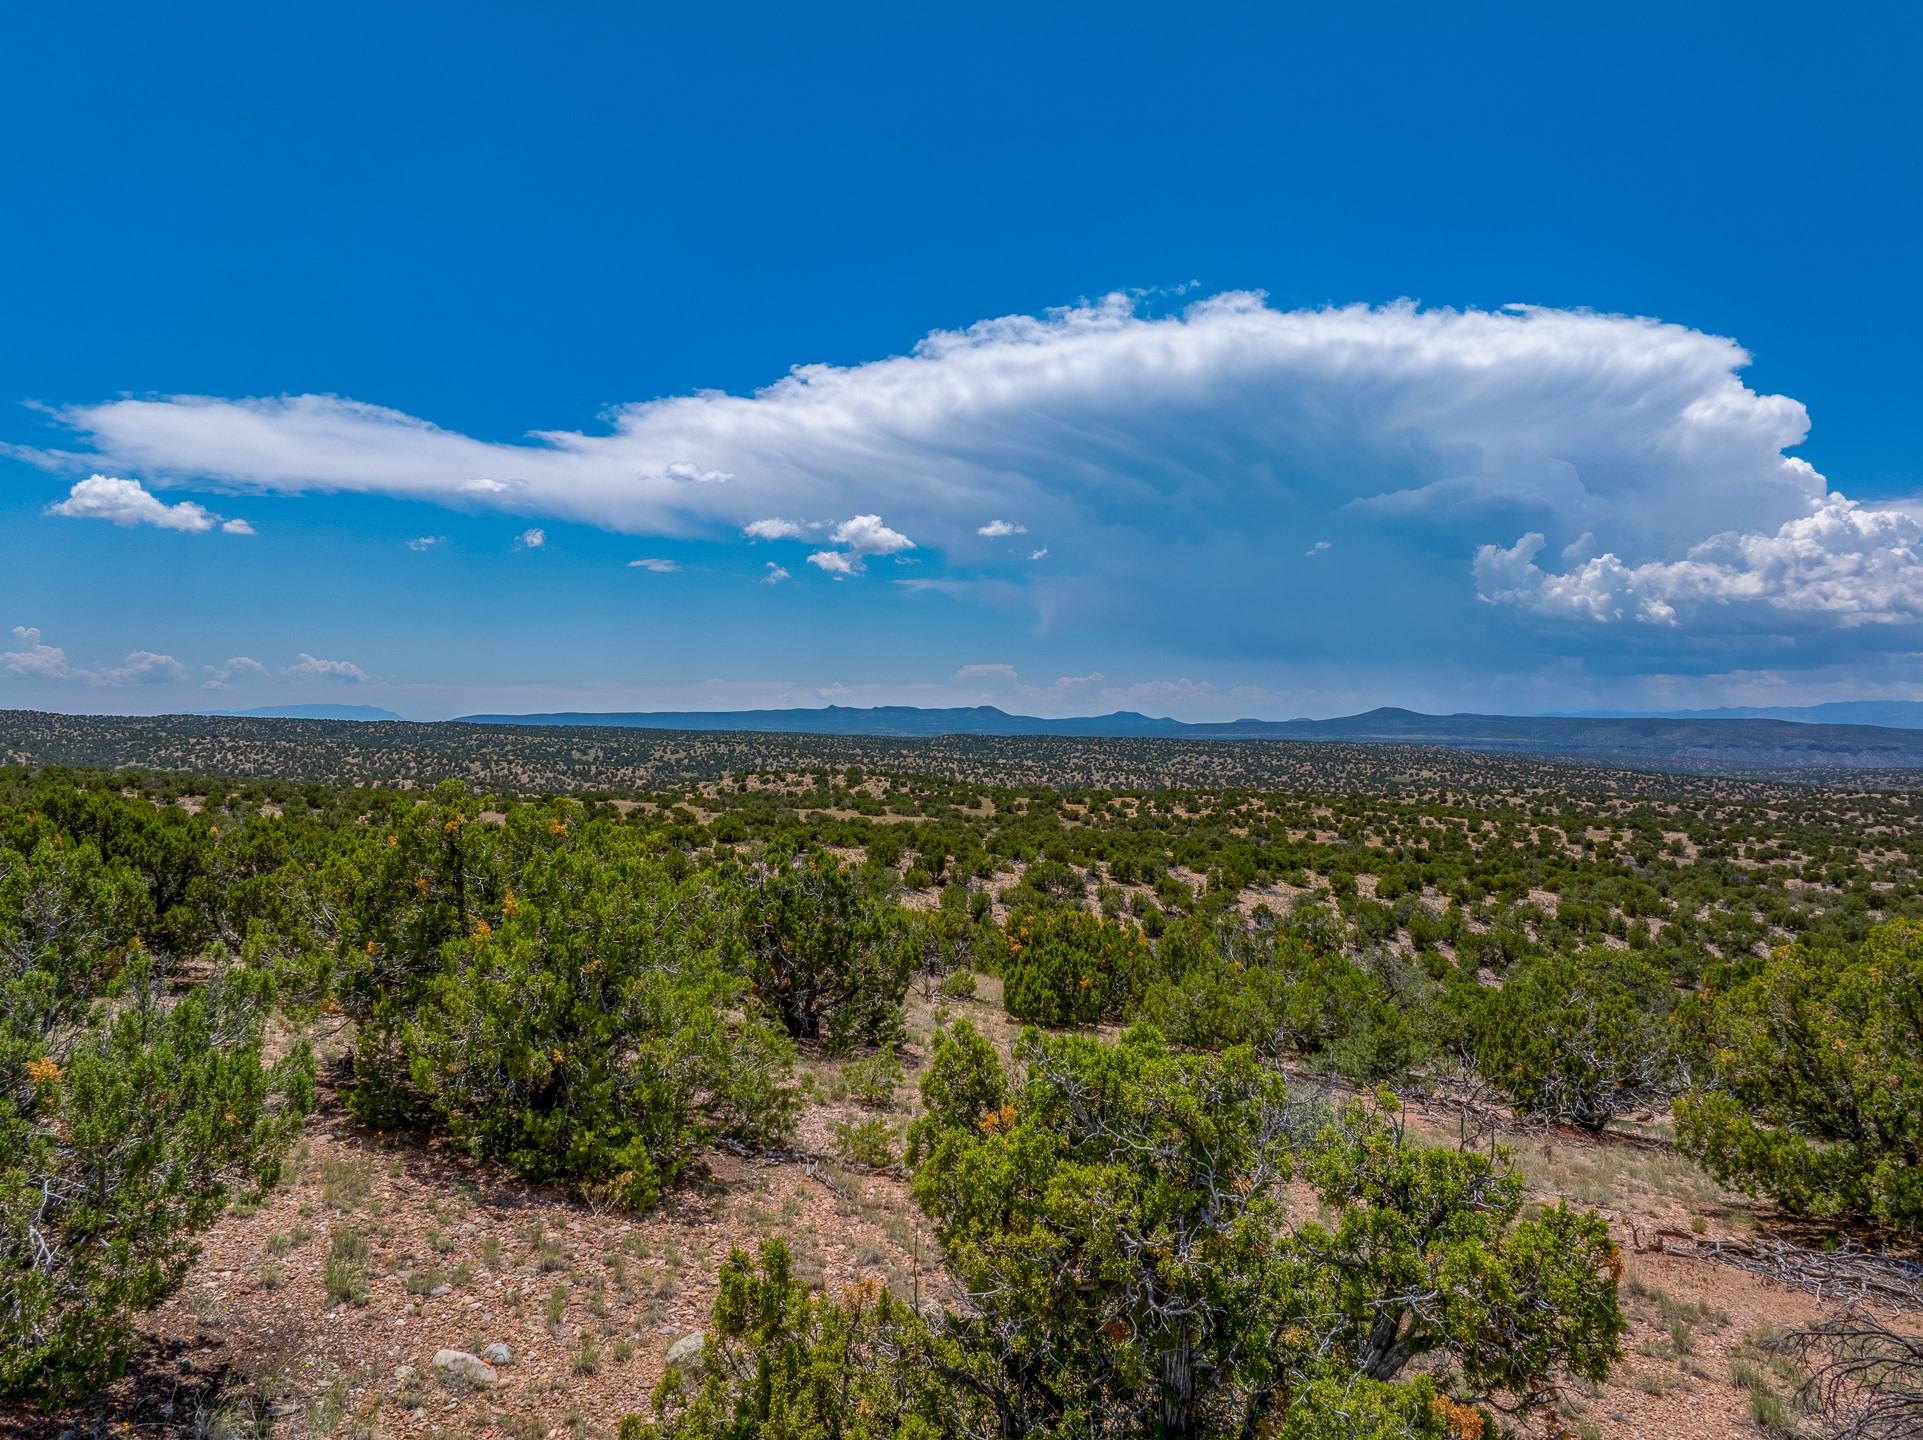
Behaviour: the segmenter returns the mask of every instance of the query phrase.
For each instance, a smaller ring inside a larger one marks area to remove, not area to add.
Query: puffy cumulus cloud
[[[231,657],[220,665],[209,665],[201,667],[210,675],[201,688],[213,690],[228,689],[235,680],[265,683],[272,678],[267,667],[250,656]]]
[[[178,682],[186,678],[186,668],[172,656],[145,650],[132,651],[119,665],[79,666],[69,661],[63,648],[45,644],[37,627],[13,627],[18,650],[0,652],[0,673],[31,680],[114,686]]]
[[[69,664],[64,649],[43,644],[41,631],[36,627],[15,626],[12,633],[21,648],[13,651],[0,652],[0,670],[16,676],[47,680],[81,679],[83,672]]]
[[[994,519],[979,527],[976,532],[979,536],[990,538],[1000,538],[1027,533],[1027,526],[1001,519]]]
[[[894,555],[901,551],[914,548],[914,543],[903,534],[887,526],[878,514],[865,514],[856,516],[835,526],[829,538],[833,544],[845,547],[841,550],[822,550],[810,554],[807,561],[839,579],[863,575],[866,557]]]
[[[148,491],[138,480],[95,474],[74,484],[67,498],[48,507],[49,514],[73,518],[105,519],[124,528],[146,524],[166,529],[199,534],[217,529],[229,534],[254,535],[251,523],[241,519],[225,519],[193,501],[166,504]]]
[[[847,547],[855,553],[869,555],[886,555],[914,548],[914,543],[906,536],[884,524],[878,514],[865,514],[856,516],[836,526],[831,537],[833,543]]]
[[[544,529],[538,528],[530,528],[520,533],[516,538],[516,547],[528,549],[539,549],[544,547],[546,543],[546,534]]]
[[[844,552],[827,550],[810,553],[807,558],[808,563],[816,566],[836,579],[851,578],[865,573],[861,556]]]
[[[839,579],[861,574],[865,559],[910,547],[955,562],[911,591],[1027,604],[1044,634],[1130,632],[1173,653],[1200,643],[1248,657],[1373,654],[1383,661],[1518,644],[1514,621],[1617,615],[1662,623],[1679,646],[1706,615],[1839,626],[1912,615],[1895,511],[1843,501],[1805,461],[1785,455],[1809,430],[1802,404],[1743,384],[1747,355],[1735,341],[1659,320],[1522,306],[1493,311],[1426,310],[1409,303],[1288,311],[1238,292],[1151,317],[1123,297],[929,335],[907,353],[854,366],[803,365],[752,395],[700,392],[621,407],[606,433],[543,431],[511,445],[475,439],[389,409],[332,396],[124,399],[59,412],[91,447],[85,463],[144,477],[245,491],[379,493],[669,537],[817,541],[807,563]],[[1078,541],[1045,568],[982,552],[978,540],[1012,514],[1040,532]],[[1305,531],[1330,546],[1311,567],[1277,567],[1276,555],[1301,555]],[[1567,548],[1577,556],[1545,570],[1536,559]],[[1544,539],[1525,556],[1508,542],[1530,533]],[[855,516],[829,527],[789,516]]]
[[[1701,618],[1751,620],[1758,606],[1775,614],[1852,626],[1923,620],[1923,529],[1906,510],[1865,508],[1834,492],[1813,503],[1808,514],[1786,521],[1771,533],[1728,531],[1691,547],[1683,559],[1628,564],[1612,552],[1589,558],[1562,572],[1544,572],[1534,561],[1546,542],[1542,534],[1530,531],[1512,546],[1483,545],[1474,558],[1479,594],[1486,601],[1517,606],[1543,616],[1595,622],[1636,621],[1672,626]],[[1564,563],[1580,559],[1593,539],[1586,534],[1562,552]]]
[[[118,685],[178,682],[188,677],[186,667],[172,656],[143,650],[130,652],[120,666],[107,667],[97,672],[98,683]]]
[[[344,660],[320,658],[301,651],[296,663],[281,668],[279,675],[287,680],[335,680],[350,683],[365,683],[370,677],[357,665]]]
[[[774,562],[767,562],[766,571],[759,583],[767,585],[776,585],[792,578],[790,572],[784,567]]]

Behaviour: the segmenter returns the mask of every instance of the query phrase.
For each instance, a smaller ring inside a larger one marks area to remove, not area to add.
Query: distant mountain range
[[[346,704],[307,704],[297,705],[260,707],[237,711],[223,711],[205,712],[210,715],[224,717],[373,721],[403,721],[404,717],[395,712],[377,706]]]
[[[1570,716],[1432,715],[1387,707],[1340,719],[1188,723],[1123,710],[1102,716],[1050,719],[1010,714],[997,708],[831,707],[721,712],[564,713],[516,716],[476,714],[455,722],[482,725],[600,727],[909,738],[943,736],[1034,736],[1200,740],[1314,740],[1435,745],[1485,751],[1608,758],[1629,763],[1672,762],[1778,766],[1923,767],[1923,723],[1909,726],[1830,723],[1718,712],[1703,716]]]
[[[1858,701],[1854,702],[1833,702],[1808,706],[1764,707],[1729,707],[1695,710],[1570,712],[1576,716],[1591,718],[1744,719],[1774,719],[1801,723],[1867,725],[1923,730],[1923,702],[1905,701]]]
[[[991,706],[942,708],[837,706],[739,711],[584,712],[466,716],[448,724],[475,727],[607,728],[907,739],[962,737],[1383,742],[1598,760],[1637,766],[1923,769],[1923,703],[1867,700],[1806,707],[1757,707],[1647,714],[1509,716],[1473,714],[1431,715],[1391,706],[1339,718],[1191,723],[1129,711],[1084,717],[1048,718],[1013,714]],[[314,705],[262,707],[239,713],[241,718],[402,722],[395,713],[370,705]]]
[[[1718,721],[1768,720],[1804,724],[1923,729],[1923,701],[1838,702],[1804,707],[1731,707],[1701,710],[1569,712],[1537,716],[1433,715],[1392,707],[1322,721],[1301,718],[1282,721],[1243,719],[1226,722],[1186,722],[1124,710],[1088,717],[1048,718],[1011,714],[993,706],[934,708],[895,706],[863,708],[838,706],[740,711],[566,712],[519,715],[488,714],[458,717],[455,723],[697,730],[916,737],[943,735],[1053,735],[1082,737],[1416,739],[1490,728],[1536,727],[1537,722],[1558,722],[1541,733],[1560,733],[1568,727],[1560,722],[1607,720]],[[383,711],[365,715],[309,718],[391,718]]]

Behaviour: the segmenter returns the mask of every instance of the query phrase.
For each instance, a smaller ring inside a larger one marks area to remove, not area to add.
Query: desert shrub
[[[1322,948],[1297,934],[1271,932],[1231,919],[1205,927],[1191,920],[1171,927],[1157,943],[1158,980],[1148,988],[1138,1013],[1177,1043],[1200,1049],[1223,1049],[1246,1043],[1266,1057],[1290,1054],[1319,1063],[1351,1079],[1374,1080],[1398,1076],[1427,1056],[1430,1046],[1424,1023],[1425,996],[1399,997],[1375,973],[1333,950]]]
[[[1382,1117],[1352,1109],[1331,1126],[1315,1106],[1298,1104],[1245,1047],[1210,1056],[1175,1054],[1153,1029],[1138,1026],[1114,1046],[1076,1037],[1024,1037],[1021,1075],[998,1108],[968,1114],[993,1096],[978,1054],[959,1042],[930,1058],[930,1133],[921,1134],[913,1186],[954,1272],[982,1312],[952,1327],[981,1345],[976,1371],[1028,1433],[1059,1433],[1099,1416],[1156,1415],[1160,1433],[1347,1433],[1316,1428],[1328,1397],[1357,1392],[1410,1424],[1424,1424],[1441,1387],[1474,1400],[1500,1392],[1530,1409],[1547,1403],[1564,1374],[1603,1378],[1625,1327],[1615,1300],[1616,1252],[1599,1217],[1558,1208],[1520,1222],[1521,1180],[1486,1157],[1413,1147]],[[1336,1222],[1292,1224],[1283,1188],[1298,1176],[1313,1183]]]
[[[837,1122],[833,1128],[836,1152],[844,1160],[859,1165],[880,1169],[892,1167],[897,1161],[894,1132],[886,1122],[877,1117],[858,1122]]]
[[[1001,1061],[992,1043],[970,1022],[962,1019],[936,1035],[930,1061],[919,1086],[925,1112],[909,1126],[907,1160],[912,1167],[920,1164],[929,1146],[945,1132],[980,1124],[986,1118],[999,1112],[1007,1101],[1008,1084]]]
[[[106,984],[76,984],[60,959],[25,960],[17,950],[0,957],[0,1295],[0,1394],[60,1402],[112,1378],[124,1366],[134,1341],[133,1317],[177,1292],[197,1252],[195,1237],[215,1221],[236,1189],[250,1194],[277,1182],[283,1157],[311,1100],[313,1069],[304,1046],[275,1066],[263,1062],[262,1033],[272,997],[271,979],[260,972],[228,967],[177,997],[169,997],[158,961],[131,940],[117,954]],[[102,957],[78,953],[81,972],[97,977]]]
[[[1002,963],[1005,1008],[1015,1018],[1055,1027],[1093,1023],[1105,1017],[1119,1017],[1131,1009],[1149,961],[1147,941],[1139,927],[1073,910],[1024,910],[1011,915],[1004,929],[1005,952]]]
[[[653,1394],[654,1424],[629,1414],[619,1425],[618,1440],[755,1440],[776,1435],[845,1437],[849,1440],[930,1440],[948,1432],[942,1417],[944,1396],[938,1387],[902,1385],[902,1345],[920,1350],[927,1328],[913,1312],[872,1281],[857,1282],[832,1301],[795,1278],[790,1253],[781,1240],[764,1240],[756,1258],[736,1248],[723,1263],[704,1354],[705,1380],[695,1386],[677,1369],[669,1370]]]
[[[977,994],[978,986],[977,978],[973,971],[966,969],[956,969],[943,976],[939,984],[939,993],[945,997],[955,999],[971,999]]]
[[[130,875],[145,894],[149,916],[143,923],[142,936],[159,954],[195,955],[215,938],[212,920],[218,898],[210,864],[219,824],[171,807],[157,807],[140,798],[124,798],[118,785],[82,789],[63,783],[41,787],[23,826],[6,825],[7,830],[19,829],[21,835],[0,840],[0,844],[31,854],[38,839],[94,850],[105,870],[123,878]]]
[[[890,1043],[880,1048],[872,1055],[845,1065],[841,1074],[850,1095],[860,1104],[877,1108],[891,1105],[904,1077],[904,1070]]]
[[[1490,1408],[1542,1412],[1566,1378],[1603,1379],[1626,1327],[1615,1299],[1618,1258],[1601,1218],[1557,1206],[1520,1221],[1521,1181],[1490,1157],[1406,1145],[1392,1114],[1299,1103],[1248,1049],[1183,1056],[1144,1026],[1111,1046],[1078,1036],[1024,1036],[1019,1076],[1010,1078],[978,1035],[960,1025],[938,1042],[922,1081],[927,1110],[911,1138],[914,1195],[934,1227],[948,1270],[972,1296],[966,1313],[914,1312],[863,1285],[833,1303],[795,1287],[782,1250],[766,1247],[758,1273],[745,1256],[732,1257],[714,1313],[720,1360],[696,1396],[672,1378],[657,1395],[658,1430],[630,1421],[623,1432],[679,1440],[799,1433],[873,1437],[1285,1436],[1297,1440],[1432,1440],[1492,1433]],[[1317,1189],[1332,1222],[1297,1222],[1285,1190],[1300,1180]]]
[[[885,884],[869,871],[847,865],[826,852],[799,857],[778,856],[746,872],[741,881],[742,926],[748,952],[747,968],[757,996],[794,1039],[819,1040],[831,1051],[900,1039],[903,1003],[917,958],[899,909],[888,902]]]
[[[877,870],[891,870],[899,865],[905,848],[897,826],[881,825],[873,828],[868,834],[865,849],[866,863]]]
[[[1052,858],[1040,858],[1028,864],[1010,899],[1011,903],[1032,905],[1082,900],[1086,894],[1086,880],[1073,866]]]
[[[366,824],[340,833],[319,879],[324,899],[336,912],[340,966],[336,997],[347,1014],[364,1028],[392,1014],[404,1017],[413,1008],[419,988],[441,970],[441,946],[470,934],[476,923],[498,910],[507,885],[500,873],[506,837],[501,828],[474,821],[484,804],[454,781],[438,786],[422,804],[405,801],[376,807]],[[531,807],[510,818],[516,828],[526,828],[535,821]]]
[[[1470,1397],[1501,1391],[1539,1404],[1559,1375],[1605,1376],[1624,1323],[1615,1306],[1614,1251],[1602,1220],[1558,1208],[1520,1224],[1521,1181],[1480,1156],[1409,1147],[1384,1120],[1351,1110],[1330,1130],[1244,1047],[1217,1055],[1174,1055],[1154,1030],[1139,1026],[1113,1047],[1078,1038],[1024,1038],[1025,1073],[996,1111],[921,1139],[913,1184],[955,1276],[984,1304],[983,1327],[1009,1349],[997,1368],[1012,1387],[1047,1374],[1074,1379],[1079,1391],[1050,1386],[1075,1414],[1116,1404],[1115,1383],[1170,1430],[1238,1432],[1268,1406],[1285,1432],[1298,1405],[1358,1380],[1409,1385],[1404,1414],[1422,1410],[1436,1392],[1401,1375],[1416,1360]],[[1333,1227],[1288,1224],[1283,1186],[1300,1174],[1339,1218]],[[941,1093],[953,1068],[974,1075],[980,1062],[959,1046],[930,1060],[928,1086]]]
[[[1901,922],[1875,928],[1856,955],[1801,945],[1783,948],[1704,1003],[1710,1074],[1676,1102],[1678,1144],[1721,1181],[1770,1197],[1793,1212],[1818,1216],[1865,1217],[1911,1230],[1923,1225],[1923,923]]]
[[[403,1034],[411,1085],[459,1144],[475,1155],[497,1158],[532,1180],[578,1182],[622,1205],[646,1206],[697,1151],[719,1135],[764,1142],[784,1137],[792,1117],[792,1042],[744,1002],[746,988],[726,954],[731,920],[702,876],[676,882],[656,860],[612,846],[606,858],[572,846],[554,849],[521,869],[491,921],[477,916],[472,934],[444,946],[443,969],[428,984]],[[378,1074],[362,1083],[373,1089],[386,1081]]]
[[[958,885],[945,888],[940,908],[932,912],[904,911],[898,917],[923,997],[930,998],[953,973],[966,972],[976,961],[977,950],[999,938],[983,935],[982,928],[970,922],[965,894]],[[959,894],[959,903],[952,899]]]
[[[1594,950],[1580,955],[1538,954],[1517,962],[1499,991],[1486,991],[1471,1023],[1478,1069],[1530,1113],[1599,1133],[1615,1115],[1644,1106],[1665,1104],[1676,1091],[1678,1071],[1669,1020],[1675,996],[1667,977],[1638,954],[1613,950]]]

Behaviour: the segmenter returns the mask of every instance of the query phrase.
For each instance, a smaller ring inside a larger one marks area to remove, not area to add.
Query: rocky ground
[[[623,1414],[645,1410],[670,1348],[704,1326],[725,1255],[774,1232],[789,1239],[801,1274],[833,1289],[872,1275],[906,1295],[940,1296],[944,1285],[901,1179],[834,1163],[773,1162],[713,1151],[702,1175],[646,1216],[598,1210],[412,1136],[380,1135],[357,1126],[325,1091],[294,1158],[292,1179],[253,1209],[232,1211],[211,1231],[185,1288],[143,1324],[149,1341],[134,1372],[89,1408],[53,1417],[22,1410],[0,1415],[5,1440],[72,1440],[86,1432],[228,1440],[270,1435],[294,1440],[504,1436],[511,1440],[608,1440]],[[1799,1376],[1767,1344],[1774,1335],[1825,1313],[1813,1296],[1721,1264],[1635,1249],[1659,1226],[1704,1236],[1751,1233],[1770,1218],[1720,1190],[1654,1140],[1593,1143],[1569,1135],[1509,1135],[1536,1197],[1592,1203],[1607,1212],[1626,1251],[1625,1304],[1635,1323],[1624,1362],[1608,1386],[1569,1396],[1560,1419],[1568,1436],[1733,1440],[1784,1414]],[[916,1050],[893,1109],[861,1109],[847,1095],[842,1062],[810,1060],[812,1097],[798,1148],[829,1153],[835,1121],[880,1115],[898,1134],[910,1111]],[[990,979],[974,1001],[916,999],[910,1029],[921,1036],[950,1010],[966,1013],[1004,1044],[1012,1036]],[[1456,1139],[1457,1122],[1434,1110],[1416,1121],[1439,1141]],[[500,1358],[485,1370],[435,1358],[445,1350]]]

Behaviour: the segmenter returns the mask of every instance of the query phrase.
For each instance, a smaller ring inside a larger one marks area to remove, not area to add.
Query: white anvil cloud
[[[1808,416],[1796,400],[1752,392],[1739,377],[1749,358],[1734,341],[1653,320],[1534,308],[1470,313],[1395,305],[1279,312],[1254,294],[1226,294],[1165,318],[1144,318],[1123,298],[931,335],[908,354],[850,367],[805,366],[751,396],[708,393],[636,403],[613,412],[609,433],[539,432],[520,445],[484,442],[391,410],[331,396],[119,400],[62,411],[89,449],[44,461],[115,469],[153,484],[245,491],[374,493],[677,538],[839,545],[807,557],[825,572],[852,577],[863,558],[912,547],[985,572],[1093,613],[1103,593],[1135,595],[1203,573],[1224,603],[1239,604],[1232,575],[1312,568],[1318,585],[1340,584],[1338,564],[1372,565],[1368,535],[1430,546],[1433,580],[1535,617],[1674,621],[1709,608],[1784,607],[1841,621],[1916,616],[1923,604],[1907,539],[1892,540],[1895,512],[1852,505],[1785,449],[1804,440]],[[1052,558],[1044,573],[994,539],[1026,529]],[[1533,565],[1542,545],[1600,556],[1552,576]],[[1431,572],[1400,560],[1411,586]]]

